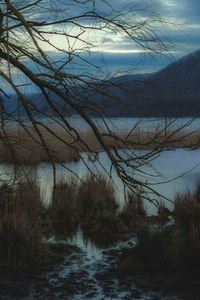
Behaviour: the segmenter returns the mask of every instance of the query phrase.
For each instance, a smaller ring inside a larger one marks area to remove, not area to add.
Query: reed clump
[[[175,221],[175,223],[178,228],[182,228],[185,230],[189,231],[193,226],[198,227],[200,228],[200,202],[198,198],[197,200],[196,194],[189,191],[185,192],[177,195],[175,199],[175,205],[174,209],[173,214]]]
[[[78,183],[73,177],[69,181],[65,182],[58,182],[54,188],[52,202],[48,210],[48,213],[50,221],[50,226],[56,234],[62,235],[66,235],[68,232],[72,232],[76,230],[78,226],[80,221],[78,211],[77,205]]]
[[[130,192],[129,194],[128,192],[128,197],[127,202],[125,206],[120,214],[120,220],[123,226],[125,231],[138,231],[143,230],[147,227],[148,223],[147,215],[145,210],[141,193],[137,193]]]
[[[38,189],[34,183],[21,183],[16,187],[3,186],[0,191],[0,199],[1,203],[0,208],[0,264],[4,266],[23,266],[27,264],[31,264],[44,254],[46,251],[46,247],[43,243],[43,224],[42,226],[43,218],[43,207],[40,198],[40,194]]]
[[[48,210],[49,221],[51,229],[57,234],[64,235],[76,230],[80,226],[87,233],[115,233],[132,232],[137,230],[141,230],[147,226],[147,218],[143,203],[141,196],[128,195],[128,203],[121,213],[117,202],[114,188],[110,181],[102,175],[88,175],[83,182],[79,182],[73,178],[66,182],[58,182],[54,188],[52,202]]]
[[[200,269],[200,210],[199,191],[200,187],[199,182],[195,193],[188,191],[181,194],[178,194],[175,200],[175,206],[174,210],[173,215],[175,222],[175,230],[173,236],[170,253],[173,260],[175,260],[179,267],[184,266],[188,270],[196,272]]]
[[[40,125],[38,129],[42,137],[42,140],[33,126],[27,126],[26,129],[20,126],[18,129],[12,128],[6,128],[5,132],[0,131],[0,162],[8,163],[36,165],[42,162],[61,162],[78,161],[80,157],[80,152],[92,152],[97,153],[104,150],[101,144],[95,135],[91,130],[83,131],[79,131],[79,138],[75,133],[58,126],[49,125],[45,127]],[[100,130],[103,139],[108,148],[125,149],[136,149],[140,150],[151,149],[191,148],[199,148],[200,134],[198,130],[194,132],[185,129],[167,129],[167,130],[156,128],[149,130],[143,130],[139,127],[135,127],[130,133],[128,130],[120,130],[107,133]]]
[[[138,233],[138,242],[135,248],[130,250],[125,250],[119,261],[118,269],[123,272],[127,272],[126,267],[132,273],[140,271],[144,272],[155,273],[163,272],[163,274],[170,274],[176,279],[185,274],[189,275],[193,278],[198,275],[200,275],[200,209],[199,192],[200,186],[198,182],[196,191],[192,193],[193,192],[187,191],[176,195],[174,209],[171,215],[174,221],[174,223],[170,225],[164,225],[153,229],[150,227]],[[161,210],[163,216],[163,206]],[[164,211],[164,217],[167,217]]]
[[[117,210],[118,206],[115,195],[114,187],[106,178],[101,175],[92,176],[92,175],[86,178],[84,182],[80,184],[77,199],[79,214],[81,222],[81,226],[85,232],[111,232],[118,231],[119,221]]]
[[[5,163],[21,164],[36,165],[42,162],[49,162],[60,163],[79,160],[79,149],[75,147],[69,146],[72,141],[71,137],[62,129],[53,129],[51,134],[47,129],[39,128],[40,133],[42,138],[40,138],[36,131],[32,126],[26,130],[24,128],[16,129],[8,129],[4,132],[0,132],[1,136],[0,143],[0,162]]]

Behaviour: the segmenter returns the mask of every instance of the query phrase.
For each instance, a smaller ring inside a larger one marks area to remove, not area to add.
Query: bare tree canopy
[[[80,159],[84,160],[80,153],[87,150],[94,160],[98,160],[97,150],[92,149],[91,145],[83,137],[78,129],[70,124],[66,116],[71,110],[86,122],[101,147],[107,154],[112,164],[109,176],[111,176],[113,167],[125,186],[135,191],[154,191],[152,187],[145,182],[139,180],[135,177],[135,173],[140,167],[149,162],[165,147],[168,140],[166,129],[156,134],[165,133],[164,138],[160,139],[148,153],[139,154],[133,150],[133,143],[128,139],[134,129],[127,133],[125,138],[112,131],[101,113],[97,110],[96,114],[105,122],[106,130],[102,131],[90,116],[85,100],[87,96],[87,91],[109,96],[102,85],[103,79],[99,67],[88,59],[89,55],[104,48],[105,37],[115,36],[133,43],[139,52],[162,53],[168,50],[168,44],[162,41],[158,33],[157,28],[166,23],[143,4],[128,6],[122,8],[118,1],[114,2],[109,0],[70,0],[66,1],[52,0],[13,0],[0,0],[0,75],[1,125],[1,133],[4,141],[15,157],[15,147],[10,141],[5,126],[6,119],[16,121],[19,127],[19,143],[22,142],[22,131],[44,149],[53,165],[55,153],[50,148],[45,138],[47,133],[51,136],[53,140],[57,140],[73,151],[78,151]],[[50,117],[59,126],[69,138],[61,136],[44,122],[40,118]],[[18,101],[18,108],[12,113],[7,110],[6,102],[11,98],[10,94],[16,94]],[[21,106],[26,114],[26,121],[21,114]],[[39,104],[41,99],[46,104],[41,108]],[[30,91],[34,91],[34,97],[30,97]],[[108,137],[112,139],[113,143],[108,143]],[[99,161],[100,168],[104,168]]]

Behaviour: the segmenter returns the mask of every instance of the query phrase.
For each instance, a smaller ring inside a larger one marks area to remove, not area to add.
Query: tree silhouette
[[[157,34],[156,28],[166,23],[154,13],[149,13],[145,7],[129,6],[122,8],[108,0],[70,0],[66,1],[52,0],[13,0],[0,0],[0,76],[2,84],[0,88],[1,110],[1,133],[2,141],[15,157],[16,144],[21,142],[24,133],[44,148],[54,169],[54,175],[56,179],[55,153],[51,151],[45,137],[47,133],[73,151],[85,151],[90,153],[90,157],[99,162],[100,169],[106,170],[99,160],[97,153],[83,137],[78,128],[70,123],[66,116],[72,113],[77,114],[89,127],[102,149],[106,152],[114,169],[126,188],[132,189],[134,192],[143,191],[145,197],[147,190],[154,191],[146,181],[138,180],[135,176],[135,171],[145,164],[147,164],[162,151],[166,144],[165,139],[158,143],[153,150],[140,154],[132,150],[133,145],[127,140],[134,128],[123,138],[111,129],[103,112],[88,104],[91,100],[91,96],[96,94],[108,97],[113,97],[105,87],[105,77],[99,76],[99,67],[88,59],[89,55],[103,46],[106,37],[114,35],[132,42],[139,51],[153,53],[161,53],[168,50],[168,44],[162,41]],[[13,144],[9,138],[5,122],[13,120],[17,123],[19,130],[19,139]],[[66,139],[59,135],[55,129],[47,125],[41,118],[51,118],[71,139]],[[15,111],[9,111],[6,104],[11,94],[15,94],[19,103]],[[106,129],[102,131],[91,117],[91,109],[103,121]],[[81,154],[80,159],[84,161],[89,171],[93,172]],[[111,146],[107,143],[108,137],[114,141]],[[114,85],[113,81],[107,81],[108,86]],[[34,92],[34,96],[30,96],[29,90]],[[98,39],[98,35],[104,38]]]

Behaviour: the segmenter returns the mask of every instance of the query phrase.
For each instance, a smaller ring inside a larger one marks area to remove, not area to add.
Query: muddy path
[[[0,284],[0,299],[17,299],[21,300],[30,299],[70,299],[74,300],[91,299],[96,300],[111,299],[122,300],[120,299],[157,300],[163,299],[170,300],[190,299],[173,294],[168,291],[164,291],[160,286],[151,286],[150,282],[144,280],[143,276],[133,277],[123,277],[118,275],[115,269],[116,263],[123,248],[129,247],[133,247],[135,243],[135,236],[129,237],[115,243],[112,246],[108,245],[102,248],[96,247],[91,248],[91,244],[81,248],[75,245],[67,246],[59,262],[47,266],[36,272],[30,271],[11,274],[1,279]]]

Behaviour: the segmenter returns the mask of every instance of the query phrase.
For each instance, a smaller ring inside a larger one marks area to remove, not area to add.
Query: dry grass
[[[35,165],[41,162],[62,162],[75,161],[79,160],[79,150],[74,148],[71,144],[72,140],[68,134],[64,130],[58,129],[53,130],[54,135],[44,128],[39,128],[42,136],[42,142],[35,130],[31,126],[27,133],[22,127],[20,130],[8,129],[6,130],[6,134],[1,132],[0,147],[0,161],[18,164],[24,164]]]
[[[120,215],[120,219],[126,230],[127,231],[134,231],[143,230],[148,227],[147,226],[147,217],[146,212],[144,208],[142,196],[131,193],[129,193],[128,196],[128,200],[126,205]]]
[[[143,229],[147,227],[147,218],[141,195],[134,195],[131,192],[128,196],[128,201],[127,205],[121,213],[118,209],[118,204],[115,195],[115,191],[113,185],[105,176],[97,174],[96,176],[88,175],[83,182],[78,182],[73,178],[67,182],[60,182],[55,186],[53,196],[51,207],[50,207],[48,212],[50,219],[51,226],[55,233],[61,235],[66,235],[70,232],[75,231],[79,224],[86,233],[99,233],[110,232],[114,233],[121,232],[130,232]]]
[[[190,133],[189,131],[183,130],[178,131],[172,130],[165,131],[160,129],[153,129],[144,131],[136,128],[129,136],[126,132],[119,134],[119,137],[122,141],[117,143],[123,147],[126,145],[131,149],[145,150],[148,149],[156,149],[185,148],[199,147],[200,135],[199,130],[194,133]]]
[[[16,189],[5,186],[1,188],[0,195],[0,199],[1,203],[0,208],[0,264],[6,266],[23,265],[29,263],[33,263],[36,259],[39,256],[47,250],[42,242],[43,235],[42,230],[42,221],[43,209],[38,188],[32,183],[28,184],[20,184]]]
[[[149,228],[138,233],[138,244],[132,249],[125,251],[121,257],[119,263],[119,271],[126,272],[147,272],[150,274],[164,274],[168,277],[170,273],[172,277],[183,276],[188,279],[192,278],[196,281],[197,276],[199,276],[200,264],[200,204],[198,196],[200,192],[199,189],[200,185],[198,183],[197,191],[193,192],[187,191],[177,195],[175,202],[175,207],[172,215],[175,221],[174,224],[170,225],[160,226],[155,229]],[[162,221],[166,216],[166,208],[161,204],[159,211],[160,215],[157,220],[160,225],[159,217]]]
[[[200,203],[198,199],[196,198],[196,194],[189,191],[185,192],[177,195],[175,201],[175,206],[173,214],[177,225],[188,230],[190,230],[193,225],[199,227],[200,230]]]
[[[77,205],[78,182],[73,178],[67,182],[61,182],[57,183],[54,189],[52,202],[48,212],[50,220],[51,227],[54,232],[60,235],[65,235],[70,232],[76,230],[79,223],[79,219]]]
[[[106,178],[101,175],[96,176],[98,177],[90,176],[86,178],[84,183],[80,184],[77,199],[77,203],[82,227],[85,231],[90,232],[101,232],[117,231],[118,221],[117,211],[118,205],[116,201],[114,188],[110,182]]]
[[[131,133],[125,130],[111,133],[111,135],[103,134],[104,140],[108,147],[112,149],[112,148],[125,149],[125,148],[142,150],[151,149],[157,149],[186,148],[199,148],[200,144],[200,131],[192,132],[185,130],[187,129],[177,130],[169,130],[165,131],[161,129],[156,128],[149,130],[143,130],[139,128],[135,128]],[[81,134],[84,140],[89,146],[92,151],[97,152],[103,150],[99,142],[96,138],[93,132],[88,131]]]
[[[171,214],[170,210],[166,208],[164,203],[162,202],[160,203],[159,203],[157,216],[156,219],[155,219],[158,224],[163,225],[167,223],[170,219],[169,218]]]
[[[79,131],[80,138],[83,142],[77,139],[76,134],[65,130],[61,127],[57,127],[49,126],[50,131],[46,128],[40,126],[39,129],[43,139],[43,143],[33,127],[27,128],[28,132],[22,128],[16,129],[7,129],[6,133],[0,132],[0,161],[4,162],[28,164],[37,164],[41,162],[62,162],[75,161],[79,160],[79,153],[84,151],[91,152],[98,152],[103,150],[101,145],[91,129],[85,132],[80,130]],[[165,131],[157,128],[144,131],[139,128],[135,128],[131,133],[125,131],[114,132],[109,135],[102,132],[103,140],[111,150],[113,147],[120,149],[124,148],[145,150],[143,149],[153,149],[161,148],[161,149],[182,147],[183,148],[199,148],[200,132],[190,133],[184,130],[178,131]],[[46,145],[47,149],[43,146]]]
[[[122,212],[119,211],[114,188],[112,184],[107,178],[102,175],[95,175],[97,176],[88,175],[83,182],[78,182],[73,178],[67,182],[58,182],[54,189],[53,197],[51,206],[49,209],[48,213],[50,220],[51,228],[55,234],[66,235],[76,230],[79,224],[87,234],[108,232],[106,233],[129,232],[143,229],[147,227],[147,218],[143,203],[141,196],[136,196],[131,193],[128,196],[128,203]]]
[[[196,191],[194,192],[187,191],[177,195],[175,201],[175,206],[173,214],[175,220],[174,229],[172,232],[171,241],[169,249],[169,253],[170,257],[177,266],[179,268],[184,268],[192,273],[199,272],[200,264],[200,202],[199,200],[200,186],[198,182]]]

